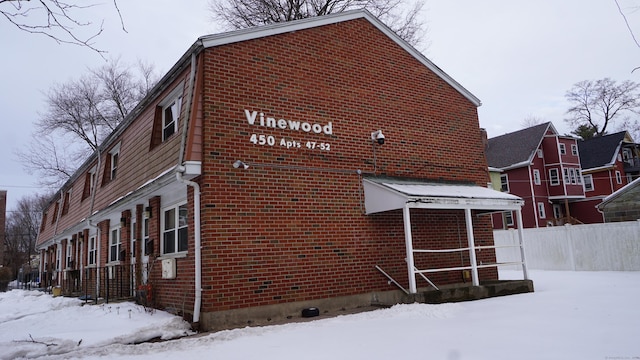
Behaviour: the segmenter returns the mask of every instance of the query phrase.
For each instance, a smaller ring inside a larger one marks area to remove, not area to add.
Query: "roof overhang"
[[[412,180],[404,180],[389,178],[364,178],[363,182],[366,214],[370,214],[401,209],[405,207],[429,209],[469,209],[487,211],[520,210],[524,203],[522,199],[514,195],[475,185],[446,184]]]

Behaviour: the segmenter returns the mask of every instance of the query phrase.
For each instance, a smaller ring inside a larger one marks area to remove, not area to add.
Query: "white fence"
[[[581,225],[568,225],[524,230],[524,244],[528,269],[555,270],[594,271],[640,271],[640,219],[639,221]],[[495,245],[518,245],[518,233],[514,230],[495,230],[494,235]],[[510,247],[496,248],[497,262],[520,261],[520,253],[518,248]],[[505,269],[519,269],[519,267],[505,266]]]

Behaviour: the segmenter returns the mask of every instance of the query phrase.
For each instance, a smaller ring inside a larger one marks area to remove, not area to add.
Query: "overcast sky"
[[[427,57],[480,99],[482,103],[479,112],[480,126],[486,128],[491,137],[520,129],[524,118],[534,117],[553,122],[561,133],[571,131],[562,120],[568,106],[563,95],[576,82],[609,77],[617,81],[628,80],[640,82],[640,71],[630,72],[640,65],[640,48],[636,45],[614,0],[526,0],[516,1],[494,0],[428,0],[423,15],[428,28],[427,38],[429,45],[425,53]],[[8,190],[8,206],[11,211],[20,197],[40,190],[36,177],[26,172],[13,153],[30,142],[33,123],[46,108],[44,93],[55,83],[63,83],[103,64],[104,60],[94,52],[78,46],[58,44],[49,39],[19,31],[2,18],[0,22],[1,46],[0,67],[2,74],[0,97],[2,129],[0,135],[0,189]],[[129,0],[118,2],[127,32],[123,31],[116,11],[110,1],[89,10],[86,17],[97,21],[104,16],[104,32],[95,40],[95,46],[108,51],[107,57],[120,57],[122,61],[134,63],[139,59],[154,64],[160,75],[167,71],[199,36],[219,32],[221,28],[211,22],[206,0]],[[639,0],[618,0],[635,34],[640,40],[640,11],[634,11],[633,5],[640,5]]]

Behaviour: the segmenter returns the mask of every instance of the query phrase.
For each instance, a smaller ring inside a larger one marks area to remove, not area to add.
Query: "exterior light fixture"
[[[145,206],[144,214],[143,214],[145,219],[148,219],[152,217],[152,207],[148,206],[146,208]]]
[[[121,217],[120,222],[120,226],[122,227],[126,227],[127,225],[127,221],[126,217]]]
[[[239,168],[241,167],[246,170],[247,169],[249,168],[249,165],[240,160],[238,160],[234,162],[233,165],[234,168]]]

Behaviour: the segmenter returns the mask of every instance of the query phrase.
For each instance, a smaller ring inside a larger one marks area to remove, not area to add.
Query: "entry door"
[[[559,204],[553,204],[553,208],[554,218],[556,219],[560,219],[564,217],[562,209],[562,206]]]

